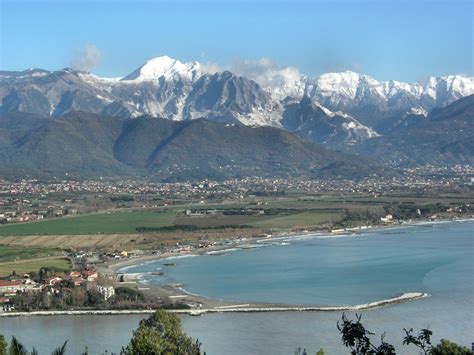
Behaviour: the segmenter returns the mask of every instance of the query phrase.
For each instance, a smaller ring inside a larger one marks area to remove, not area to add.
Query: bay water
[[[164,272],[164,276],[144,275],[143,281],[151,284],[182,283],[187,291],[205,296],[239,302],[262,302],[323,305],[346,305],[361,304],[393,297],[405,292],[428,292],[430,297],[414,301],[362,312],[363,322],[371,330],[378,334],[386,332],[386,340],[394,344],[400,354],[417,354],[416,349],[402,346],[403,328],[430,328],[434,333],[433,339],[447,338],[470,347],[474,339],[474,223],[470,221],[421,225],[381,230],[346,236],[307,235],[263,242],[256,248],[224,252],[220,255],[209,255],[161,260],[127,268],[128,273]],[[305,347],[311,354],[323,347],[328,354],[348,353],[341,343],[336,324],[341,317],[341,312],[274,312],[270,313],[233,313],[211,314],[198,317],[182,316],[183,326],[190,335],[199,338],[207,354],[292,354],[296,347]],[[35,345],[41,353],[47,353],[68,338],[70,353],[79,353],[87,346],[92,354],[101,353],[105,350],[116,352],[128,341],[142,316],[73,316],[6,318],[0,319],[0,332],[9,337],[13,334],[30,347]]]

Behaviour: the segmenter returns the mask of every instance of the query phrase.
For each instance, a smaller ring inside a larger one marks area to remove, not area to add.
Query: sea
[[[433,331],[433,342],[445,338],[469,347],[474,340],[474,222],[471,220],[421,224],[338,235],[310,234],[261,241],[251,246],[206,255],[158,260],[126,268],[123,272],[141,274],[141,282],[152,284],[179,283],[189,293],[241,303],[250,302],[263,302],[305,305],[357,305],[395,297],[407,292],[426,292],[430,297],[360,312],[363,324],[373,333],[376,343],[385,332],[385,341],[395,344],[398,354],[418,354],[416,347],[403,346],[404,328],[427,328]],[[349,353],[342,343],[337,327],[342,312],[269,312],[265,313],[230,313],[208,314],[198,317],[181,315],[183,327],[188,334],[199,339],[206,354],[294,354],[296,347],[304,348],[312,355],[322,347],[327,355]],[[69,353],[78,354],[87,347],[90,354],[114,353],[127,343],[140,320],[147,316],[135,315],[111,315],[107,316],[69,316],[0,318],[0,332],[8,338],[14,335],[29,347],[35,346],[39,353],[50,353],[52,349],[67,340]],[[355,312],[346,312],[348,318],[355,318]],[[163,271],[163,276],[156,275],[156,271]]]

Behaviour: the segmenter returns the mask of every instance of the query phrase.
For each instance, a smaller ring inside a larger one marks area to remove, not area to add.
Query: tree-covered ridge
[[[39,125],[21,124],[23,114],[0,116],[0,178],[19,179],[27,176],[43,179],[54,177],[82,179],[102,177],[144,177],[167,181],[183,181],[209,179],[216,180],[254,176],[267,177],[275,176],[279,177],[342,178],[365,178],[374,174],[383,175],[387,172],[382,166],[369,159],[330,150],[281,129],[269,127],[252,127],[219,123],[199,119],[182,122],[174,122],[164,119],[144,117],[122,121],[108,117],[85,113],[71,113],[57,120],[47,118]]]

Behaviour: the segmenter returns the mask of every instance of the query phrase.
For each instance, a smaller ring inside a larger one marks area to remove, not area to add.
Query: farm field
[[[52,267],[67,270],[69,270],[71,267],[69,260],[65,258],[57,257],[51,258],[42,258],[27,260],[23,260],[8,262],[4,262],[0,263],[0,276],[8,276],[14,271],[19,274],[38,271],[42,267]]]
[[[130,211],[103,213],[63,218],[51,219],[38,222],[22,223],[0,226],[0,236],[48,235],[75,234],[79,235],[90,234],[106,234],[129,233],[136,233],[136,228],[141,226],[152,227],[158,227],[169,226],[173,224],[173,220],[176,214],[175,212],[158,212],[146,210],[148,211]]]
[[[43,221],[0,225],[0,245],[11,248],[15,246],[35,249],[0,250],[0,260],[9,260],[53,255],[53,249],[100,249],[115,250],[159,248],[164,245],[173,245],[178,242],[251,236],[278,230],[316,229],[329,223],[338,228],[376,221],[388,211],[401,215],[406,219],[412,218],[417,208],[425,209],[424,214],[439,213],[441,217],[449,217],[449,213],[444,213],[449,207],[463,204],[468,206],[473,204],[473,195],[468,193],[453,195],[385,195],[375,197],[369,194],[280,196],[251,198],[237,202],[234,201],[202,204],[183,204],[151,209],[135,209],[129,208],[115,211],[47,219]],[[183,214],[187,209],[194,213],[201,212],[202,216],[190,216]],[[150,228],[138,234],[137,227]],[[197,230],[187,229],[186,226],[195,226]]]
[[[12,260],[19,260],[43,257],[47,257],[60,254],[60,249],[47,248],[33,247],[35,248],[27,247],[23,247],[7,245],[0,245],[0,262],[4,262]]]
[[[256,221],[258,221],[265,217],[256,216],[238,215],[221,215],[217,216],[199,216],[195,217],[181,216],[176,218],[174,223],[178,226],[181,225],[191,225],[195,226],[199,228],[216,228],[224,226],[228,226],[249,225]]]
[[[253,215],[230,215],[218,216],[178,217],[175,221],[175,225],[192,225],[201,228],[214,228],[222,226],[249,226],[257,228],[266,228],[289,229],[297,227],[304,227],[317,225],[325,223],[337,221],[342,215],[336,211],[328,211],[322,210],[320,211],[314,211],[288,214],[264,215],[259,216]]]
[[[254,222],[250,224],[255,227],[266,228],[274,228],[289,229],[297,227],[307,227],[331,222],[335,222],[341,218],[341,213],[334,211],[319,211],[315,212],[311,211],[312,212],[305,212],[288,215],[278,216],[269,216],[266,218],[259,221]]]

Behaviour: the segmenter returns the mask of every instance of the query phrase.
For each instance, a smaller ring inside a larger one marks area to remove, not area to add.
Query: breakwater
[[[195,316],[210,313],[239,312],[286,312],[290,311],[297,312],[306,312],[310,311],[319,312],[352,311],[359,311],[368,310],[418,299],[428,297],[427,293],[414,292],[410,293],[405,293],[397,297],[379,301],[359,305],[339,306],[306,306],[261,304],[263,305],[248,305],[250,304],[241,305],[237,304],[210,308],[177,309],[167,310],[170,312],[180,314],[186,314]],[[155,312],[154,308],[144,310],[79,310],[57,311],[43,311],[21,312],[6,312],[0,313],[0,317],[46,316],[75,315],[112,315],[135,314],[151,314]]]

